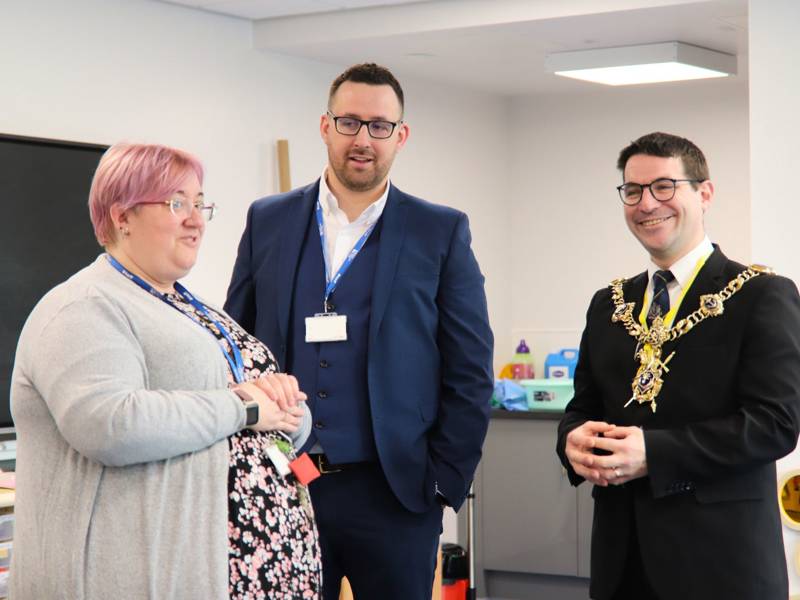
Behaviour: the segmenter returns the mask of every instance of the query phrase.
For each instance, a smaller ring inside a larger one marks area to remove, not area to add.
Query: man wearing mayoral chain
[[[706,236],[703,219],[715,196],[704,154],[690,140],[663,133],[650,133],[623,149],[617,162],[624,179],[618,189],[628,227],[649,254],[647,271],[629,279],[617,279],[594,295],[589,308],[575,375],[575,394],[559,426],[558,454],[574,486],[586,480],[593,484],[594,512],[592,537],[590,594],[593,599],[686,600],[714,598],[785,600],[788,596],[787,572],[776,493],[776,460],[795,450],[800,426],[800,298],[793,282],[760,265],[745,266],[730,260]]]

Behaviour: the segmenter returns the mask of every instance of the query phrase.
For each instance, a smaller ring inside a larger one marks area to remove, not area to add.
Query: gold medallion
[[[708,314],[708,316],[718,316],[722,314],[724,309],[723,305],[724,303],[719,294],[708,294],[700,297],[700,309],[704,314]]]
[[[663,384],[662,373],[670,372],[667,365],[674,355],[674,352],[669,355],[666,360],[661,360],[662,348],[645,343],[637,351],[635,357],[641,362],[632,383],[632,389],[633,395],[625,405],[626,407],[634,400],[641,404],[649,402],[653,412],[656,412],[656,398]]]

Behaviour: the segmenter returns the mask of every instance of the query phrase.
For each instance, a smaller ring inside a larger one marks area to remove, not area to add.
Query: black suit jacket
[[[619,425],[634,425],[643,427],[649,476],[621,486],[595,487],[592,494],[595,500],[591,563],[591,597],[602,600],[613,596],[625,568],[630,528],[635,525],[646,575],[664,599],[735,598],[739,600],[785,600],[788,596],[787,576],[776,490],[775,461],[795,449],[800,425],[800,301],[795,284],[783,277],[762,274],[750,281],[724,305],[723,315],[709,318],[678,340],[664,345],[664,358],[674,350],[654,414],[648,404],[623,406],[631,396],[631,383],[637,369],[634,354],[636,343],[621,324],[610,322],[613,308],[609,287],[596,292],[589,308],[575,375],[575,394],[559,426],[558,453],[574,486],[583,480],[573,471],[564,453],[567,433],[587,420],[600,420]],[[697,276],[680,307],[675,322],[697,309],[700,295],[717,292],[746,267],[727,259],[717,247]],[[647,281],[645,272],[624,283],[624,299],[637,302],[634,315],[638,317]]]

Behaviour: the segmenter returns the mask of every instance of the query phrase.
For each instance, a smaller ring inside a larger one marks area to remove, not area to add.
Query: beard
[[[379,161],[373,152],[351,152],[337,158],[329,147],[328,152],[329,162],[338,180],[349,190],[353,192],[364,192],[372,190],[382,184],[388,174],[394,158],[394,155],[383,161]],[[358,172],[348,160],[352,157],[362,157],[371,159],[370,167]]]

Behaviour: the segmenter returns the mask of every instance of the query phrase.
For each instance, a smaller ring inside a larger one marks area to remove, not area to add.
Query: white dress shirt
[[[329,281],[340,267],[358,240],[381,216],[387,200],[390,185],[388,181],[382,195],[365,209],[354,221],[350,222],[346,214],[339,206],[338,201],[329,188],[326,181],[327,166],[320,180],[319,201],[322,208],[323,222],[325,231],[326,249],[329,264],[325,264]]]
[[[667,284],[667,289],[670,301],[670,309],[675,306],[683,291],[689,285],[698,262],[702,258],[707,258],[713,251],[713,245],[706,235],[701,243],[683,257],[670,266],[668,270],[673,274],[674,280]],[[662,269],[651,260],[648,265],[648,283],[646,293],[648,304],[645,310],[648,310],[653,298],[653,273]]]

